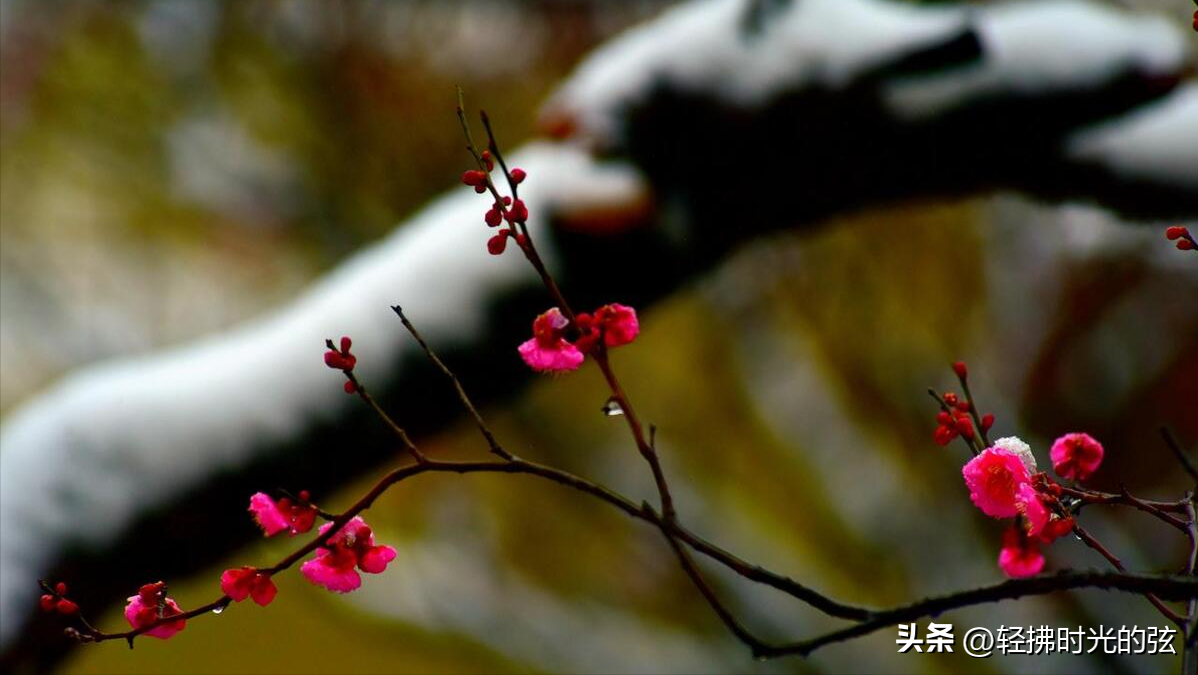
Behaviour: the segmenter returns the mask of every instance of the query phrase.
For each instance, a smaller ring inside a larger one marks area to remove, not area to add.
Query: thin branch
[[[694,560],[673,535],[663,518],[660,522],[661,530],[684,571],[715,613],[734,636],[750,647],[754,659],[771,655],[777,648],[761,640],[745,627],[723,603],[702,574]],[[643,507],[648,513],[653,510],[646,502]]]
[[[1161,426],[1160,433],[1164,441],[1188,475],[1194,480],[1196,485],[1198,485],[1198,469],[1189,455],[1184,449],[1168,427]]]
[[[506,460],[514,460],[514,456],[500,445],[494,435],[485,423],[481,415],[473,404],[457,377],[441,360],[406,316],[399,304],[391,307],[408,331],[418,343],[432,362],[451,382],[458,396],[460,402],[472,418],[492,453]]]
[[[594,354],[594,359],[602,372],[612,395],[621,408],[639,452],[650,466],[660,497],[663,517],[668,521],[676,520],[676,513],[668,484],[655,449],[645,438],[644,429],[629,399],[611,366],[601,338]]]
[[[411,439],[404,428],[397,424],[378,403],[356,377],[352,371],[344,371],[346,377],[353,385],[358,396],[370,406],[399,438],[406,451],[414,458],[417,463],[425,463],[429,460],[418,448]]]
[[[1129,504],[1138,509],[1154,516],[1184,533],[1188,533],[1187,527],[1187,523],[1177,517],[1165,512],[1153,505],[1130,494],[1124,486],[1120,485],[1121,494]]]
[[[990,447],[990,443],[987,432],[983,427],[979,411],[969,387],[967,374],[958,374],[958,379],[967,402],[969,402],[970,412],[983,448]]]
[[[1151,507],[1154,511],[1147,511],[1156,515],[1156,511],[1174,513],[1185,513],[1187,500],[1171,501],[1148,500],[1135,497],[1125,492],[1123,494],[1103,492],[1072,487],[1064,485],[1058,485],[1062,494],[1077,498],[1086,504],[1113,504],[1130,506],[1144,510],[1144,506]]]
[[[1182,628],[1182,674],[1198,672],[1198,638],[1198,597],[1188,603],[1186,620]],[[1193,500],[1195,495],[1192,491],[1185,494],[1188,503],[1187,512],[1188,523],[1186,533],[1190,544],[1188,556],[1184,571],[1186,575],[1193,577],[1198,566],[1198,521]]]
[[[1086,530],[1074,522],[1073,532],[1088,546],[1096,551],[1103,557],[1117,570],[1121,572],[1127,571],[1122,561]],[[1152,593],[1144,593],[1145,598],[1167,619],[1179,626],[1184,625],[1184,619],[1174,611],[1163,603],[1159,597]]]

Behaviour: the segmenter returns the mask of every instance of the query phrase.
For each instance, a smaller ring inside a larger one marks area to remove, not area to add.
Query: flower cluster
[[[79,609],[78,605],[74,602],[65,597],[68,591],[67,585],[62,582],[58,582],[52,589],[43,585],[49,591],[40,597],[40,606],[43,611],[48,612],[56,612],[67,617],[78,613]]]
[[[529,212],[524,202],[516,196],[499,196],[490,178],[490,173],[494,168],[494,158],[490,150],[485,150],[478,156],[485,169],[466,170],[462,175],[461,180],[464,184],[473,188],[480,195],[491,189],[496,198],[491,207],[484,215],[484,221],[488,227],[495,228],[506,222],[509,226],[500,230],[487,241],[488,252],[494,255],[500,255],[505,251],[508,239],[514,239],[521,248],[526,247],[528,242],[527,235],[517,226],[525,224],[529,216]],[[528,174],[523,169],[514,168],[506,174],[514,195],[515,187],[524,181]]]
[[[567,338],[571,328],[570,321],[555,307],[540,315],[533,321],[533,337],[518,346],[518,352],[527,365],[538,372],[558,372],[575,370],[601,342],[605,348],[622,346],[632,342],[639,333],[639,323],[634,308],[616,303],[601,306],[596,312],[578,314],[573,327],[578,336],[572,341]]]
[[[1185,226],[1171,226],[1166,229],[1166,236],[1168,240],[1175,241],[1176,248],[1183,250],[1198,250],[1198,243]],[[1195,12],[1196,22],[1198,25],[1198,12]]]
[[[268,538],[287,530],[292,537],[308,531],[312,528],[319,510],[308,501],[310,496],[307,491],[301,491],[297,502],[285,496],[276,501],[264,493],[259,492],[251,496],[249,509],[257,523]]]
[[[937,426],[933,435],[934,440],[938,445],[945,446],[960,436],[971,443],[975,437],[975,429],[970,416],[972,409],[972,405],[968,400],[961,398],[954,392],[947,392],[941,397],[948,409],[937,413]],[[982,432],[988,431],[994,423],[994,415],[987,413],[981,417],[980,424]]]
[[[1040,545],[1051,543],[1074,528],[1072,513],[1060,500],[1061,487],[1046,475],[1037,471],[1036,461],[1028,445],[1016,437],[1000,438],[963,466],[962,474],[972,502],[986,514],[994,518],[1016,518],[1016,524],[1005,532],[998,562],[1001,569],[1010,577],[1030,576],[1040,572],[1045,564]],[[1086,433],[1069,433],[1057,439],[1052,448],[1054,471],[1068,479],[1079,479],[1092,473],[1101,462],[1103,452],[1101,444]]]
[[[126,619],[133,628],[138,629],[153,625],[163,619],[182,614],[183,612],[175,601],[167,596],[166,584],[161,581],[143,585],[136,595],[129,597],[125,612]],[[164,621],[143,634],[161,639],[168,639],[184,629],[186,624],[186,618],[180,618],[176,620]]]
[[[382,573],[397,554],[393,547],[375,545],[372,529],[358,516],[349,521],[326,542],[326,546],[318,548],[315,558],[304,563],[301,567],[301,572],[309,581],[335,592],[345,593],[358,589],[362,582],[357,570],[374,574]],[[321,534],[326,533],[333,523],[326,523],[320,530]]]

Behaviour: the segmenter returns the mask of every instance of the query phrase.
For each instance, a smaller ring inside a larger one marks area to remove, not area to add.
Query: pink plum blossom
[[[250,596],[259,606],[266,606],[274,599],[277,593],[277,588],[269,575],[261,573],[254,567],[241,567],[243,568],[226,570],[221,577],[221,591],[238,603]]]
[[[174,599],[164,596],[165,586],[164,582],[151,583],[141,587],[138,594],[128,598],[125,615],[130,625],[136,629],[151,625],[159,620],[159,604],[162,600],[162,617],[169,617],[183,613]],[[185,628],[186,619],[181,619],[165,622],[144,633],[144,635],[161,639],[168,639]]]
[[[1028,535],[1016,527],[1011,527],[1003,535],[1003,545],[998,558],[998,563],[1003,572],[1009,577],[1014,578],[1033,576],[1041,572],[1045,564],[1045,559],[1040,550],[1040,544],[1038,540]]]
[[[1021,506],[1027,499],[1028,492],[1020,489],[1025,486],[1030,487],[1030,477],[1022,458],[1009,450],[990,447],[969,461],[963,468],[962,472],[973,503],[986,514],[995,518],[1008,518],[1021,514]]]
[[[631,343],[639,333],[639,324],[635,309],[615,302],[604,306],[595,312],[596,320],[602,327],[605,345],[609,347],[621,346]]]
[[[1086,433],[1068,433],[1055,440],[1051,448],[1050,454],[1055,472],[1066,479],[1086,480],[1100,465],[1104,455],[1104,449],[1101,443]]]
[[[327,541],[325,546],[317,549],[316,557],[301,565],[301,573],[313,583],[335,592],[346,593],[357,589],[361,584],[361,578],[355,568],[367,573],[380,574],[396,556],[396,550],[392,547],[375,545],[372,530],[360,517],[355,517]],[[320,533],[326,533],[333,523],[327,523],[321,527]]]
[[[555,307],[538,316],[533,323],[534,337],[520,345],[518,349],[520,355],[527,365],[538,372],[559,372],[576,370],[585,358],[582,351],[565,339],[564,334],[569,322],[559,309]]]
[[[264,493],[258,492],[251,496],[249,510],[268,538],[288,530],[291,537],[309,531],[313,526],[317,512],[316,508],[309,504],[298,504],[285,497],[276,501]],[[300,496],[301,500],[307,501],[307,491],[301,491]]]

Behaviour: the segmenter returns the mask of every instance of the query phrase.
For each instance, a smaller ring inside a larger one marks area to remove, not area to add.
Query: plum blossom
[[[525,363],[538,372],[552,372],[571,371],[577,369],[585,358],[582,351],[565,339],[564,335],[570,321],[555,307],[537,317],[533,324],[534,337],[520,345],[518,350]]]
[[[1003,536],[1003,545],[998,556],[998,565],[1008,577],[1015,578],[1033,576],[1041,572],[1045,564],[1045,558],[1041,552],[1039,540],[1028,535],[1018,527],[1011,527],[1006,530]]]
[[[601,338],[605,347],[617,347],[631,343],[639,333],[639,323],[635,310],[631,307],[615,303],[602,306],[592,313],[581,313],[576,316],[576,326],[579,336],[573,343],[564,338],[570,322],[556,307],[537,317],[533,324],[534,337],[519,346],[518,350],[525,363],[537,371],[569,371],[577,369],[586,357],[598,344]]]
[[[160,617],[167,618],[184,613],[173,599],[165,596],[166,590],[165,582],[159,582],[143,585],[137,595],[129,597],[125,612],[126,619],[135,630],[157,623]],[[145,632],[144,635],[161,639],[168,639],[185,628],[186,619],[182,618],[172,621],[167,621]]]
[[[1035,492],[1030,483],[1030,476],[1022,457],[1009,449],[990,447],[968,462],[962,471],[971,499],[978,508],[993,518],[1009,518],[1020,514],[1022,510],[1026,510],[1029,494],[1034,497]]]
[[[611,303],[601,307],[592,314],[579,314],[577,318],[578,326],[581,336],[575,343],[583,353],[591,352],[602,334],[605,347],[617,347],[631,343],[639,333],[639,323],[635,310],[631,307],[616,303]]]
[[[361,578],[355,568],[368,573],[377,574],[384,571],[388,563],[395,559],[397,553],[393,547],[375,545],[371,528],[359,517],[354,517],[327,541],[325,546],[317,549],[315,558],[304,563],[301,567],[301,573],[313,583],[335,592],[344,593],[355,590],[361,586]],[[319,529],[323,535],[333,524],[327,523]]]
[[[235,602],[239,602],[251,596],[255,603],[261,606],[266,606],[274,599],[277,593],[277,588],[268,574],[261,573],[255,567],[241,567],[243,568],[226,570],[221,577],[221,591]]]
[[[251,496],[249,510],[267,538],[288,530],[291,537],[309,531],[313,526],[318,509],[310,504],[295,503],[287,496],[276,501],[264,493],[258,492]],[[302,501],[307,502],[309,496],[307,491],[301,491],[299,496]]]
[[[1055,440],[1051,448],[1050,454],[1055,472],[1068,480],[1086,480],[1100,465],[1104,455],[1104,449],[1101,443],[1086,433],[1068,433]]]

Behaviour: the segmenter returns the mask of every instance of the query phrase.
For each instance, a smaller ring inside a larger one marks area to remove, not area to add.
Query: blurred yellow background
[[[1031,441],[1042,466],[1056,434],[1085,428],[1106,443],[1108,455],[1096,487],[1171,498],[1187,486],[1155,431],[1168,422],[1187,440],[1198,438],[1198,276],[1152,227],[1133,228],[1091,209],[1034,205],[1009,194],[948,203],[923,203],[853,214],[806,235],[780,234],[733,252],[718,271],[643,314],[644,337],[614,359],[643,417],[659,426],[659,448],[688,525],[735,552],[850,601],[882,605],[1001,579],[995,563],[1002,526],[975,511],[960,481],[963,448],[933,445],[934,410],[923,389],[951,387],[950,361],[969,360],[983,407],[998,414],[997,433]],[[537,105],[588,49],[664,6],[660,2],[427,2],[398,3],[0,3],[0,372],[0,410],[9,410],[70,369],[111,356],[137,354],[223,328],[286,301],[347,254],[379,238],[436,194],[452,188],[465,162],[453,109],[455,84],[488,109],[510,146],[531,136]],[[379,539],[401,550],[395,565],[351,597],[333,596],[293,574],[281,575],[279,598],[267,609],[238,605],[217,617],[198,619],[170,643],[143,639],[132,652],[117,643],[79,648],[63,665],[68,673],[211,672],[869,671],[920,672],[1158,671],[1175,668],[1171,659],[968,658],[957,655],[895,655],[893,630],[813,656],[758,664],[722,627],[681,573],[656,532],[556,486],[518,476],[423,476],[389,492],[369,514]],[[506,404],[483,411],[506,444],[520,455],[587,474],[632,495],[651,496],[651,484],[621,422],[599,414],[605,396],[600,374],[586,369],[572,377],[547,378]],[[955,625],[1164,625],[1142,599],[1088,592],[971,609],[950,616]],[[1136,569],[1168,571],[1180,562],[1183,541],[1138,513],[1090,511],[1093,527]],[[800,606],[712,570],[722,593],[765,635],[794,638],[839,625]],[[173,594],[186,608],[212,599],[221,568],[280,558],[293,542],[272,540],[241,551],[195,579],[172,581]],[[438,456],[480,457],[486,448],[463,424],[422,444]],[[1048,551],[1049,569],[1102,562],[1075,541],[1062,541]],[[326,501],[344,505],[373,481],[364,480]],[[124,626],[118,607],[99,617],[101,626]]]

